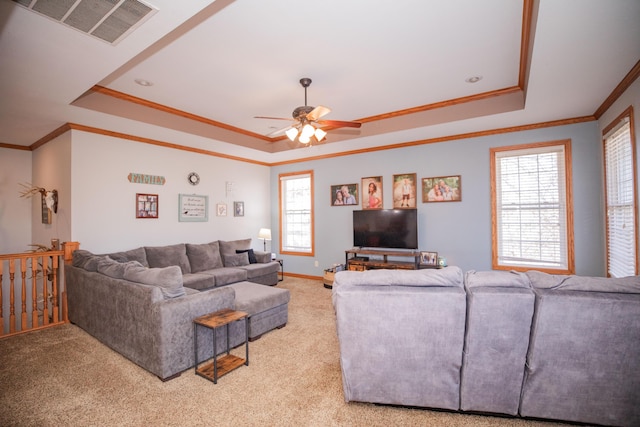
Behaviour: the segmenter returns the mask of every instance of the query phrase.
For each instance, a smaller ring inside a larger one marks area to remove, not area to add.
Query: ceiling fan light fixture
[[[298,130],[296,128],[292,127],[285,132],[287,136],[292,142],[295,141],[296,138],[298,134]]]
[[[310,142],[310,137],[306,136],[301,134],[298,139],[300,143],[305,144],[311,143]]]
[[[315,131],[314,135],[318,142],[322,141],[328,133],[318,127]]]
[[[308,139],[312,136],[313,136],[316,129],[311,125],[307,123],[303,127],[300,134],[300,138],[304,137],[304,138]]]

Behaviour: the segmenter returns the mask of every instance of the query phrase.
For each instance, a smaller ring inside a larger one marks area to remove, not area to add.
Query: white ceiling
[[[312,153],[328,153],[505,127],[591,116],[640,59],[640,0],[535,0],[531,14],[523,13],[528,3],[521,0],[325,0],[321,2],[294,0],[192,0],[186,1],[144,0],[159,11],[116,45],[110,45],[26,9],[9,0],[0,0],[0,144],[29,146],[68,123],[269,162],[306,157]],[[304,104],[304,91],[298,81],[305,76],[314,80],[308,90],[308,105],[325,105],[333,110],[325,119],[364,121],[362,129],[332,129],[325,144],[298,150],[283,140],[262,137],[289,122],[253,118],[260,115],[289,118],[293,109]],[[181,116],[155,110],[90,89],[96,85],[180,112]],[[532,49],[522,49],[523,15],[532,25]],[[142,87],[134,79],[148,79],[154,86]],[[464,81],[471,76],[483,76],[477,84]],[[449,102],[467,97],[470,103]],[[521,62],[521,53],[531,54]]]

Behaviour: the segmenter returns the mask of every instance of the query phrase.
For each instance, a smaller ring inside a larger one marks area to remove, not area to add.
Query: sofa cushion
[[[476,271],[472,270],[465,273],[465,284],[467,288],[484,287],[500,287],[523,288],[531,288],[531,284],[529,278],[526,274],[513,271]]]
[[[97,255],[85,250],[77,250],[73,252],[72,259],[72,265],[75,267],[81,268],[85,270],[93,272],[97,271],[98,262],[104,257]]]
[[[147,268],[149,266],[147,261],[145,249],[144,247],[140,247],[132,250],[106,254],[113,260],[122,263],[133,261],[136,261]]]
[[[223,267],[221,256],[220,257],[219,243],[216,241],[211,243],[201,244],[186,244],[186,253],[190,263],[191,273],[196,273],[202,271]]]
[[[248,259],[250,264],[254,264],[257,263],[257,259],[253,249],[238,249],[237,248],[236,253],[242,253],[246,252],[248,255]]]
[[[98,261],[97,268],[97,272],[108,276],[114,278],[120,279],[124,278],[124,273],[126,268],[129,264],[133,264],[141,266],[143,265],[136,261],[132,261],[129,263],[124,263],[118,262],[112,259],[108,256],[104,256]]]
[[[279,263],[274,261],[275,262],[261,263],[251,264],[241,267],[242,269],[246,270],[247,274],[247,279],[251,279],[262,276],[276,273],[279,271],[280,267]]]
[[[227,285],[229,284],[247,280],[248,278],[247,272],[244,268],[224,267],[226,268],[221,268],[199,273],[197,274],[207,274],[215,277],[215,283],[216,287]]]
[[[251,238],[239,240],[231,241],[219,241],[220,249],[222,256],[227,255],[231,255],[236,253],[236,250],[240,250],[249,249],[251,244]]]
[[[250,264],[247,251],[246,252],[238,253],[223,255],[224,265],[226,267],[235,267],[246,266]]]
[[[408,270],[369,270],[360,272],[350,271],[343,271],[336,273],[334,283],[339,286],[344,285],[392,286],[416,286],[420,287],[427,286],[463,287],[463,277],[462,272],[459,267],[453,266],[440,269]]]
[[[531,270],[526,273],[530,279],[534,288],[560,290],[586,291],[597,292],[640,293],[640,276],[633,276],[621,278],[589,277],[585,276],[563,275],[553,275],[538,271]]]
[[[289,303],[290,298],[290,294],[289,290],[257,284],[244,281],[228,285],[235,290],[235,309],[246,312],[251,316],[268,310],[281,305]]]
[[[192,273],[188,274],[183,274],[183,285],[187,288],[198,290],[198,291],[213,288],[217,285],[216,284],[215,277],[209,274],[199,273]]]
[[[179,297],[185,295],[183,285],[182,272],[178,266],[172,266],[161,268],[147,268],[137,263],[126,264],[124,275],[124,279],[134,282],[160,287],[164,298],[167,299]]]
[[[186,252],[186,245],[182,243],[178,244],[156,247],[145,247],[146,255],[149,267],[154,268],[161,268],[171,266],[179,266],[183,274],[191,273],[191,270],[188,258]]]

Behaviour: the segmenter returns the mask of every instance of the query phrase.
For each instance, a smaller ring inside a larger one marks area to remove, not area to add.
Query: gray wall
[[[359,154],[271,167],[271,191],[272,245],[274,253],[279,249],[278,177],[280,173],[312,169],[314,173],[315,233],[315,257],[283,256],[286,272],[306,275],[321,276],[324,269],[335,263],[344,262],[344,250],[352,248],[352,211],[361,207],[334,207],[330,205],[330,185],[360,182],[362,177],[383,176],[384,209],[392,208],[392,178],[394,174],[417,173],[418,186],[425,177],[461,175],[462,201],[446,203],[422,203],[421,193],[417,201],[420,250],[435,251],[447,258],[449,265],[458,265],[464,270],[491,270],[491,225],[489,148],[494,147],[568,139],[572,140],[575,256],[577,274],[598,276],[605,274],[602,195],[602,157],[598,125],[596,121],[587,123],[504,134]]]

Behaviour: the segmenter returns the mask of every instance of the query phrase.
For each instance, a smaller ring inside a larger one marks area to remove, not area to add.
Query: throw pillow
[[[254,264],[257,263],[257,260],[253,249],[244,249],[242,250],[238,249],[237,248],[236,253],[242,253],[246,252],[248,255],[249,262],[250,264]]]
[[[235,254],[229,255],[223,255],[224,263],[225,267],[237,267],[249,265],[249,261],[247,251],[242,253]]]
[[[188,257],[187,257],[185,244],[174,244],[176,245],[171,245],[156,247],[145,247],[147,260],[149,267],[156,268],[161,268],[171,266],[179,266],[183,274],[191,273],[191,270]]]
[[[249,249],[251,246],[251,238],[239,240],[229,241],[225,241],[219,240],[220,249],[220,253],[224,256],[225,255],[230,255],[235,254],[235,251],[238,250]]]
[[[223,265],[219,250],[219,246],[217,241],[206,244],[186,244],[186,252],[189,260],[192,273],[214,269],[223,267]]]
[[[97,267],[98,263],[103,257],[94,254],[88,251],[84,250],[77,250],[73,252],[72,259],[72,265],[76,267],[81,268],[93,272],[97,271]]]
[[[104,256],[98,263],[97,268],[97,272],[113,278],[119,279],[123,279],[127,263],[121,263],[116,261],[112,259],[108,256]],[[136,261],[132,261],[132,263],[142,266],[143,265]]]
[[[132,261],[137,261],[144,266],[148,267],[146,255],[144,246],[132,250],[107,254],[110,258],[120,263],[124,263]]]
[[[134,282],[148,285],[160,287],[164,298],[169,299],[179,297],[185,295],[185,291],[183,285],[182,272],[178,266],[171,266],[163,268],[146,268],[137,263],[128,263],[125,268],[124,279]]]

